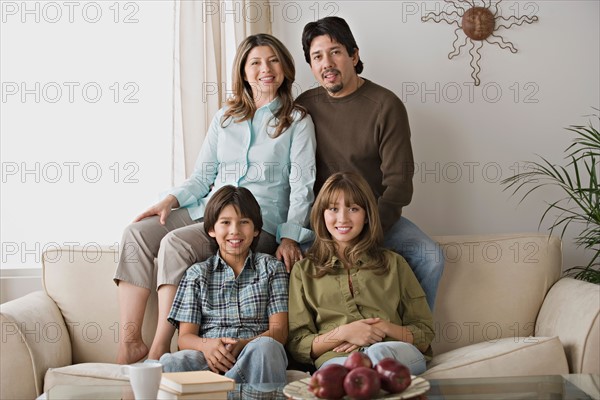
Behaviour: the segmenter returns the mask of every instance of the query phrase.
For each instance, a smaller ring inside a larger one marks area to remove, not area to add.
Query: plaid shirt
[[[266,254],[250,252],[242,271],[236,279],[232,269],[217,254],[203,262],[192,265],[187,271],[180,283],[168,319],[176,327],[181,321],[200,325],[199,337],[211,338],[229,337],[236,338],[248,338],[256,336],[268,330],[269,317],[274,314],[288,311],[288,276],[284,264],[272,256]]]

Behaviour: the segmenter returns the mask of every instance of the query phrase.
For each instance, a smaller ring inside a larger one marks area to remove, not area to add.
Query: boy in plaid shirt
[[[230,377],[239,383],[279,383],[286,382],[287,359],[284,348],[288,332],[288,276],[284,264],[272,256],[251,251],[256,247],[262,226],[262,219],[259,205],[250,191],[241,187],[225,186],[214,194],[207,205],[204,217],[204,228],[207,234],[216,240],[218,253],[203,262],[191,265],[179,285],[168,320],[179,328],[178,344],[181,351],[164,354],[159,360],[165,372],[197,370],[209,370]]]

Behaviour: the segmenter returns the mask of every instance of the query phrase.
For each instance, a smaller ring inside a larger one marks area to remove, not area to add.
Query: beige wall
[[[587,122],[582,116],[592,112],[591,106],[600,107],[599,58],[600,44],[599,19],[599,1],[539,1],[501,2],[502,15],[538,15],[539,22],[497,30],[499,34],[518,48],[516,55],[486,42],[483,47],[479,88],[472,85],[467,47],[453,61],[446,58],[452,47],[455,27],[444,23],[421,22],[420,17],[430,11],[449,10],[447,3],[427,1],[364,1],[282,2],[273,8],[274,32],[291,50],[296,60],[298,92],[314,86],[314,80],[302,53],[300,38],[305,23],[331,14],[341,16],[349,22],[359,46],[365,67],[362,76],[390,88],[405,102],[409,113],[417,171],[414,179],[415,195],[405,214],[431,235],[489,233],[536,231],[546,200],[555,199],[550,191],[539,193],[520,205],[503,190],[498,181],[514,174],[516,167],[539,154],[559,163],[572,137],[563,127]],[[567,239],[564,244],[565,265],[588,262],[588,258]],[[516,257],[526,257],[527,249],[515,249]]]

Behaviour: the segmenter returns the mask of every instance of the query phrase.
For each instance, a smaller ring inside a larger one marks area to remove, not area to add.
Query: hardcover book
[[[215,373],[211,371],[187,371],[185,372],[171,372],[162,374],[161,382],[161,386],[165,389],[183,394],[190,393],[216,392],[233,390],[235,387],[235,380]]]
[[[228,391],[207,392],[197,393],[189,393],[185,394],[181,393],[177,393],[168,389],[164,387],[161,387],[158,392],[157,396],[157,400],[226,400],[228,397]]]

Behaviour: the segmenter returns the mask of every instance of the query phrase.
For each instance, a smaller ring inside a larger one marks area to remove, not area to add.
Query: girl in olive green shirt
[[[289,293],[289,337],[287,347],[293,357],[299,362],[314,364],[318,368],[330,363],[342,364],[352,351],[364,351],[375,364],[382,358],[392,357],[408,366],[414,375],[424,372],[429,346],[434,336],[432,316],[423,291],[409,266],[401,256],[381,247],[383,235],[375,198],[366,181],[357,174],[346,172],[332,175],[321,189],[311,212],[311,223],[317,237],[305,259],[297,263],[291,271]]]

